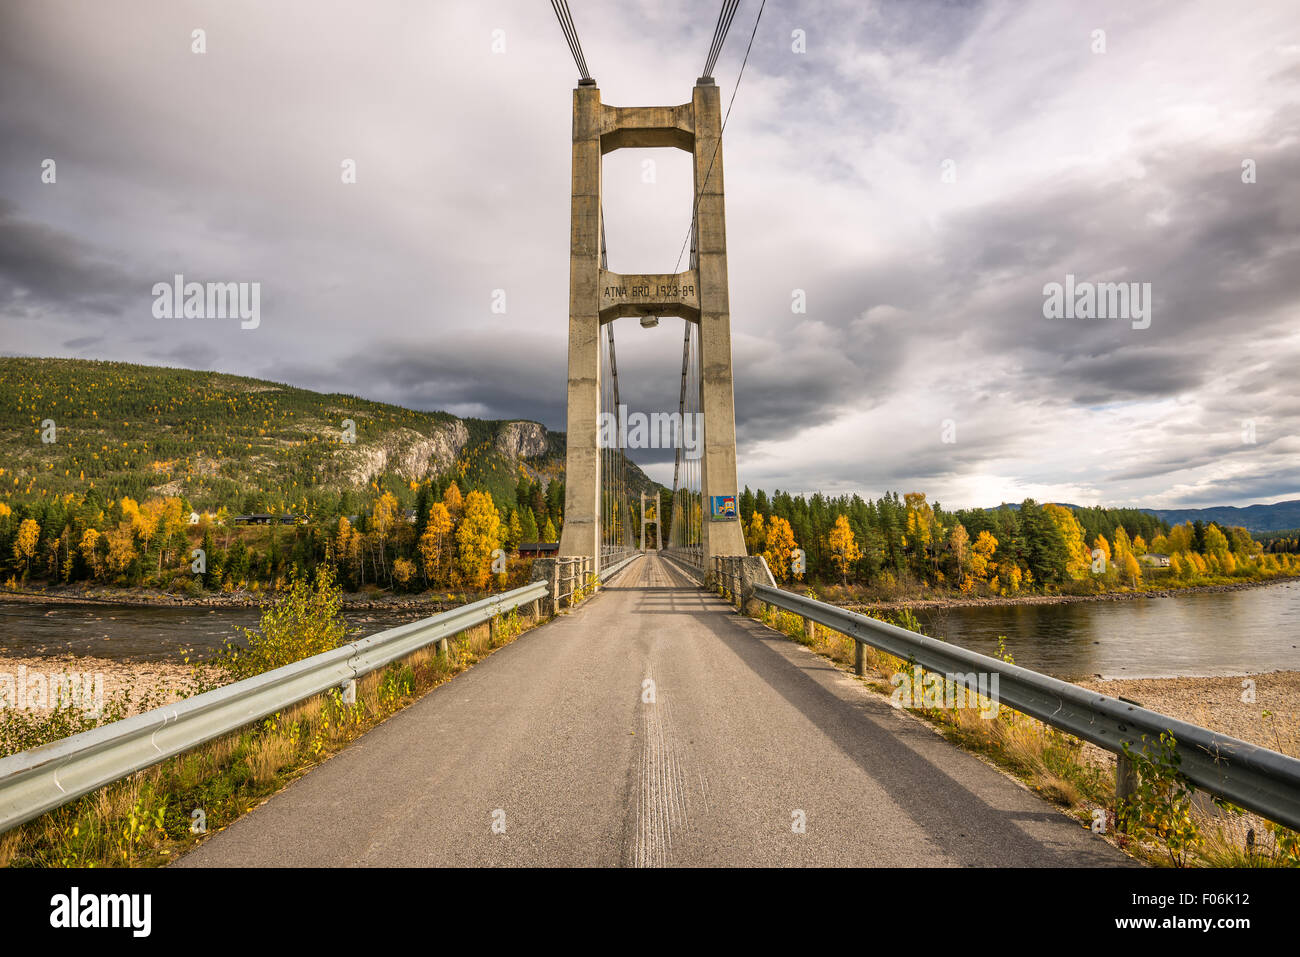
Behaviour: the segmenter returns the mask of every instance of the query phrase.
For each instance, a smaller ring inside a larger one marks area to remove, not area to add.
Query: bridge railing
[[[986,695],[995,686],[999,703],[1119,755],[1119,796],[1124,796],[1131,769],[1125,752],[1155,754],[1165,731],[1173,735],[1181,773],[1200,789],[1289,827],[1300,830],[1300,760],[1082,687],[854,612],[769,585],[745,582],[740,559],[722,558],[716,574],[720,589],[742,608],[747,600],[761,602],[801,616],[808,635],[815,623],[856,641],[855,672],[863,673],[863,646],[869,646],[962,685],[972,693]]]
[[[451,637],[472,627],[493,623],[497,616],[531,604],[535,616],[540,616],[540,603],[550,598],[550,584],[543,580],[417,621],[374,634],[337,648],[190,698],[0,759],[0,833],[130,774],[232,732],[332,688],[354,690],[353,681],[436,642],[445,654]]]
[[[633,561],[641,556],[640,552],[633,551],[629,554],[617,559],[611,564],[603,566],[599,574],[599,579],[602,583],[608,580]]]
[[[576,605],[581,592],[590,586],[594,561],[589,557],[562,557],[554,559],[552,572],[553,578],[551,592],[553,609],[557,612],[567,598],[569,606]]]
[[[697,572],[702,572],[704,562],[702,546],[669,546],[663,549],[664,554],[679,563],[689,566]]]
[[[621,545],[614,546],[601,546],[601,567],[604,568],[621,562],[629,556],[634,554],[638,551],[631,546]]]

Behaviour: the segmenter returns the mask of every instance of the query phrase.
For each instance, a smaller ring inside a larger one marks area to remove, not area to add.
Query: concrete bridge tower
[[[711,76],[698,79],[690,103],[661,107],[617,107],[603,104],[594,80],[581,80],[573,94],[571,235],[565,516],[559,551],[562,556],[589,556],[600,562],[600,451],[598,447],[601,382],[601,325],[624,316],[677,316],[699,325],[699,407],[705,420],[700,489],[703,506],[702,550],[706,568],[713,557],[746,555],[738,509],[729,514],[712,507],[718,496],[738,501],[734,405],[726,243],[720,92]],[[602,266],[602,156],[619,148],[678,148],[693,154],[695,208],[694,249],[687,271],[675,274],[615,274]]]

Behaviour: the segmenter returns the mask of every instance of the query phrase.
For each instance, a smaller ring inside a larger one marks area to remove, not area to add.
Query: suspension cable
[[[767,0],[763,0],[760,6],[736,82],[721,126],[704,180],[695,196],[690,224],[672,272],[678,272],[682,258],[695,227],[699,203],[707,186],[720,144],[738,91],[752,46]]]
[[[586,80],[591,79],[583,54],[579,38],[569,9],[567,0],[551,0],[551,3],[572,54],[581,79]]]
[[[740,4],[740,0],[723,0],[709,52],[706,58],[705,67],[702,76],[712,77],[717,58],[720,53],[733,18]]]

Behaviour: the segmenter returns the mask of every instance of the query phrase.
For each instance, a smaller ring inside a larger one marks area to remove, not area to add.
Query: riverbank
[[[1078,683],[1091,690],[1136,701],[1146,708],[1293,757],[1300,757],[1300,671],[1278,671],[1262,674],[1202,678],[1192,677],[1092,680]],[[1252,866],[1251,847],[1261,848],[1265,860],[1275,860],[1280,851],[1266,821],[1254,813],[1235,814],[1219,809],[1200,792],[1193,804],[1193,817],[1202,832],[1198,852],[1203,863],[1218,867]],[[1117,756],[1085,742],[1083,753],[1086,761],[1103,769],[1107,776],[1113,775]]]
[[[1300,582],[1300,576],[1287,575],[1262,580],[1133,591],[1100,593],[1093,595],[1025,595],[1021,596],[920,598],[865,602],[831,602],[848,610],[862,612],[936,609],[935,610],[977,607],[1006,607],[1030,605],[1051,605],[1090,602],[1111,602],[1147,598],[1163,598],[1183,595],[1242,591],[1287,582]]]
[[[39,604],[72,604],[161,608],[210,608],[223,609],[258,608],[277,597],[277,593],[244,591],[211,593],[193,597],[148,589],[128,589],[64,587],[40,591],[0,591],[0,602]],[[365,592],[343,592],[342,603],[345,609],[384,611],[419,611],[431,614],[480,599],[487,595],[474,593],[444,593],[407,596]]]

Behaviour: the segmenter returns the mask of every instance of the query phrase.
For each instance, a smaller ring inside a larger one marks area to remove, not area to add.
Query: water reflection
[[[927,630],[980,653],[995,654],[999,635],[1007,636],[1007,648],[1018,664],[1064,678],[1119,677],[1206,676],[1300,669],[1300,583],[1286,582],[1264,587],[1230,592],[1188,594],[1169,598],[1148,598],[1119,601],[967,608],[918,613]]]

